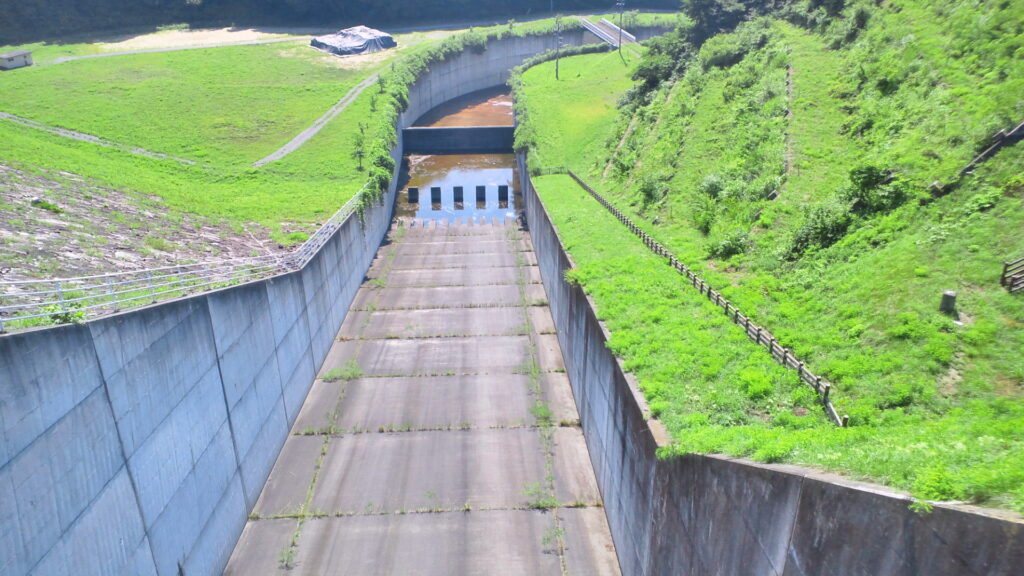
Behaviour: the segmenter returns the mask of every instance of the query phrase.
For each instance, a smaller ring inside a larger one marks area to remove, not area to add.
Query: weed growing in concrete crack
[[[565,531],[562,527],[555,525],[548,528],[542,536],[542,545],[545,553],[559,553],[561,547],[561,543],[565,535]]]
[[[360,378],[363,374],[362,370],[355,358],[351,358],[341,367],[335,368],[330,370],[324,375],[323,380],[327,382],[348,381]]]
[[[278,564],[282,569],[289,570],[294,566],[296,547],[289,545],[280,551],[278,557]]]
[[[551,489],[540,482],[527,484],[524,488],[523,495],[527,497],[527,509],[548,510],[557,508],[559,504],[556,497]]]
[[[534,404],[530,409],[530,413],[534,416],[537,426],[543,427],[552,426],[552,411],[546,402],[538,400]]]

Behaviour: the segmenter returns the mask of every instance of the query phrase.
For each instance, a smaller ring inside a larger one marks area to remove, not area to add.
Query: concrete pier
[[[413,227],[399,219],[377,256],[332,347],[224,573],[231,575],[268,574],[287,569],[296,574],[545,574],[616,575],[620,571],[529,236],[514,224]]]

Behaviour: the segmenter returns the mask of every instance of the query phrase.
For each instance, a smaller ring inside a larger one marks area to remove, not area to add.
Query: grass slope
[[[563,181],[538,185],[582,270],[578,279],[593,293],[623,356],[682,451],[718,452],[813,465],[890,484],[931,500],[962,500],[1024,510],[1024,358],[1024,301],[997,286],[1002,260],[1024,255],[1024,239],[1014,232],[1024,228],[1024,148],[1005,149],[945,198],[920,204],[924,183],[952,176],[994,129],[1024,112],[1012,55],[1023,40],[1001,16],[1020,7],[987,5],[991,18],[971,18],[951,1],[926,3],[896,2],[878,9],[856,41],[837,44],[831,34],[812,33],[780,21],[763,21],[705,46],[685,76],[663,86],[640,105],[627,106],[619,117],[576,121],[569,110],[596,106],[612,95],[560,85],[557,92],[573,95],[560,101],[549,84],[524,82],[519,99],[527,104],[532,133],[542,134],[565,117],[571,122],[559,128],[587,146],[571,150],[572,141],[537,138],[533,166],[568,166],[584,174],[621,207],[638,215],[645,228],[834,384],[833,399],[854,425],[842,431],[821,424],[780,381],[769,395],[772,408],[741,403],[718,405],[695,399],[691,390],[712,390],[739,398],[750,386],[730,364],[707,372],[677,370],[659,335],[666,327],[682,351],[703,340],[708,328],[685,308],[648,302],[634,286],[657,276],[643,264],[623,264],[591,273],[590,267],[638,243],[631,236],[602,237],[595,203]],[[871,164],[894,170],[907,199],[876,211],[855,211],[840,237],[791,257],[792,240],[810,225],[819,206],[834,206],[846,214],[850,168]],[[719,338],[717,355],[737,359],[764,354],[741,339]],[[936,310],[943,289],[959,291],[960,325]],[[608,68],[587,83],[615,86],[629,71]],[[719,65],[723,48],[746,42],[753,46],[727,65]],[[659,309],[658,322],[641,322],[646,308]],[[849,84],[862,66],[874,80]],[[606,277],[627,288],[620,295],[605,287]],[[657,288],[658,299],[675,305],[677,297]],[[550,76],[551,63],[523,75]],[[895,89],[878,78],[902,78]],[[785,85],[792,66],[792,97]],[[931,35],[928,43],[911,42],[920,35]],[[787,148],[794,168],[785,173]]]
[[[4,76],[0,86],[2,110],[53,125],[93,134],[122,144],[196,160],[195,166],[150,159],[29,129],[8,121],[0,121],[0,138],[9,144],[0,149],[0,161],[28,172],[65,171],[83,176],[103,186],[162,197],[171,209],[241,224],[253,222],[268,227],[277,241],[287,244],[304,241],[313,223],[327,218],[364,185],[366,178],[352,155],[354,136],[361,126],[386,119],[386,111],[374,102],[384,97],[372,86],[307,144],[283,160],[253,170],[251,163],[283,145],[318,118],[356,84],[375,72],[387,69],[395,59],[420,54],[454,33],[416,33],[398,36],[402,49],[369,58],[362,64],[334,59],[298,43],[229,47],[112,57],[27,68]]]

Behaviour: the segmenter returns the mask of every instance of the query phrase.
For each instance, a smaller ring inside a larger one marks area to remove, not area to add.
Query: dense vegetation
[[[526,17],[534,13],[549,12],[552,4],[562,11],[610,9],[612,5],[605,0],[560,0],[553,4],[551,0],[501,1],[482,2],[469,0],[394,0],[386,2],[364,2],[297,0],[150,0],[143,2],[127,2],[111,0],[47,0],[36,2],[9,2],[0,21],[0,37],[7,43],[35,41],[65,35],[79,36],[85,32],[189,23],[194,25],[251,26],[307,25],[320,28],[329,23],[345,26],[358,24],[411,26],[471,19],[498,20]],[[649,8],[676,8],[676,0],[648,0],[640,5]]]
[[[834,384],[833,402],[852,418],[850,429],[835,429],[806,404],[795,378],[762,371],[768,386],[751,385],[741,363],[765,353],[743,340],[740,328],[708,328],[699,302],[680,306],[681,279],[669,290],[653,264],[629,260],[635,238],[594,231],[614,224],[568,181],[544,176],[538,185],[581,269],[573,275],[592,293],[612,332],[612,346],[637,375],[646,396],[683,451],[719,452],[814,465],[884,482],[929,499],[971,501],[1024,510],[1024,300],[997,285],[1002,261],[1023,256],[1024,149],[1007,148],[943,197],[933,198],[926,185],[949,180],[1000,130],[1024,120],[1024,4],[944,1],[804,2],[744,11],[710,1],[689,3],[690,22],[675,33],[651,42],[643,60],[625,69],[590,55],[562,62],[563,69],[585,70],[555,83],[550,63],[523,73],[519,93],[535,173],[565,165],[582,175],[729,298]],[[948,288],[959,292],[957,318],[938,313],[939,295]],[[620,96],[618,112],[610,107],[609,86]],[[716,329],[740,335],[706,340]],[[702,345],[724,348],[695,355]]]

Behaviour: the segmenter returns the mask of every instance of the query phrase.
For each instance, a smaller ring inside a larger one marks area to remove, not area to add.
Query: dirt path
[[[4,119],[32,128],[67,138],[116,149],[133,154],[161,160],[172,160],[187,165],[195,165],[194,161],[148,150],[117,143],[93,135],[53,126],[0,111],[0,119]]]
[[[90,59],[130,55],[204,49],[237,46],[258,45],[311,40],[312,36],[297,36],[293,37],[237,42],[229,42],[200,45],[179,46],[162,48],[144,49],[65,57],[54,60],[52,64],[59,64],[74,61]]]
[[[324,126],[348,107],[367,88],[377,82],[378,75],[374,74],[364,80],[348,92],[344,97],[308,128],[302,132],[281,148],[264,158],[253,163],[253,167],[260,167],[271,162],[278,160],[296,150],[318,133]]]

